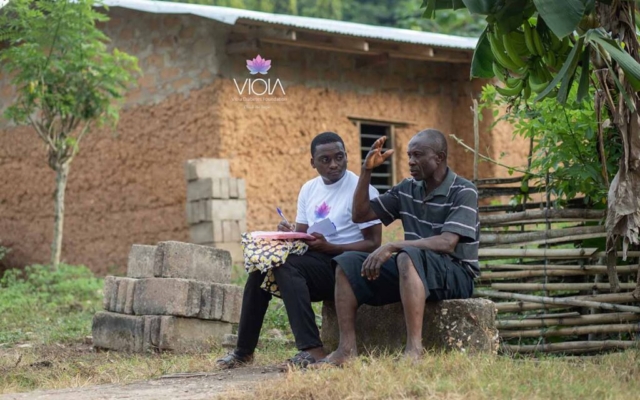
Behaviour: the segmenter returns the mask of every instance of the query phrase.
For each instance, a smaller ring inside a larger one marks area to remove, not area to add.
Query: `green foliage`
[[[11,249],[7,247],[3,246],[0,243],[0,261],[6,257],[9,252],[10,254]]]
[[[604,207],[607,200],[608,187],[602,172],[602,162],[599,155],[598,144],[597,124],[593,101],[579,103],[571,98],[563,108],[555,99],[548,99],[532,104],[521,103],[513,105],[506,114],[497,120],[505,120],[514,126],[514,134],[529,139],[533,138],[533,151],[529,173],[539,178],[539,183],[544,184],[544,175],[549,172],[549,191],[557,197],[560,204],[579,195],[585,195],[592,204]],[[603,129],[606,168],[610,182],[618,169],[617,165],[622,149],[619,136],[611,126]],[[485,85],[482,95],[482,108],[495,108],[509,105],[509,99],[498,94],[494,85]],[[591,88],[590,97],[592,100],[595,89]],[[571,93],[578,91],[575,84]],[[607,119],[603,111],[603,120]]]
[[[310,17],[335,19],[372,25],[393,27],[423,31],[477,37],[483,32],[486,23],[482,17],[465,12],[444,11],[438,12],[435,19],[431,20],[424,19],[418,3],[414,0],[276,0],[272,1],[254,0],[179,0],[183,2],[222,6],[283,14],[298,15]]]
[[[134,81],[134,73],[139,71],[136,58],[116,49],[107,51],[108,38],[95,26],[96,21],[103,22],[109,19],[96,9],[93,0],[41,0],[36,2],[29,0],[12,0],[3,9],[0,19],[0,25],[9,45],[0,52],[0,62],[4,72],[13,77],[11,82],[17,87],[17,98],[4,115],[18,124],[28,123],[34,126],[40,137],[49,146],[50,164],[55,170],[53,163],[60,163],[72,158],[77,151],[81,137],[88,129],[91,123],[115,123],[118,118],[118,111],[127,89]]]
[[[85,266],[75,266],[60,264],[56,271],[52,271],[49,266],[38,265],[28,266],[24,270],[14,269],[6,270],[0,281],[0,327],[0,343],[11,343],[30,340],[44,343],[75,340],[90,333],[92,315],[101,308],[103,281],[99,279]]]

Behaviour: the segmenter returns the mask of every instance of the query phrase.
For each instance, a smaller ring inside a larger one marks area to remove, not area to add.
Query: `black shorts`
[[[470,298],[473,293],[473,276],[464,266],[447,254],[439,253],[428,250],[422,250],[412,247],[408,247],[399,252],[381,266],[380,276],[376,280],[370,281],[361,275],[362,266],[369,253],[361,252],[347,252],[334,258],[333,262],[342,268],[350,283],[359,305],[364,304],[378,306],[400,302],[399,273],[396,261],[399,254],[406,253],[411,259],[424,285],[428,301],[434,301]]]

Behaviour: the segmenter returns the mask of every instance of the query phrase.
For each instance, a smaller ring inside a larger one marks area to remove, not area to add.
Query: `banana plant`
[[[535,94],[534,101],[554,96],[561,105],[566,102],[573,84],[578,84],[577,100],[582,101],[588,96],[590,84],[596,87],[594,103],[598,108],[607,107],[610,121],[619,133],[623,148],[618,171],[610,185],[608,196],[607,231],[607,260],[609,279],[613,292],[620,289],[615,265],[618,240],[622,239],[623,260],[630,245],[640,245],[640,112],[640,68],[639,45],[636,27],[636,1],[624,0],[423,0],[424,18],[433,18],[437,10],[466,8],[471,13],[486,16],[488,25],[478,41],[471,67],[471,78],[495,78],[502,82],[495,86],[500,94],[515,101],[528,100]],[[598,120],[599,134],[602,150],[606,145],[602,137],[603,121]],[[640,298],[640,272],[634,295]]]

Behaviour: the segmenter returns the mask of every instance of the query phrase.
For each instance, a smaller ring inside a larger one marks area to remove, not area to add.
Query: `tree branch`
[[[484,155],[477,152],[478,157],[490,162],[501,167],[506,168],[510,170],[537,177],[543,177],[543,175],[520,169],[503,164],[489,157]],[[474,149],[467,145],[460,139],[455,135],[451,134],[450,137],[466,149],[474,153],[477,153]]]

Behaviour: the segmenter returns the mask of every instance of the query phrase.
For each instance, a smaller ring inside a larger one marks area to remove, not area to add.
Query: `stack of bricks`
[[[187,181],[187,192],[186,215],[190,230],[190,238],[192,243],[209,246],[226,250],[230,252],[234,263],[242,263],[243,259],[241,244],[241,233],[247,230],[246,217],[247,211],[245,180],[230,177],[229,162],[225,159],[204,159],[189,160],[185,164],[185,173]]]
[[[242,287],[230,285],[231,261],[229,252],[200,245],[169,241],[160,243],[156,246],[142,245],[133,245],[129,255],[127,277],[105,277],[103,306],[106,311],[99,312],[94,316],[92,330],[94,347],[123,351],[140,352],[155,350],[169,350],[177,352],[206,351],[215,343],[220,344],[226,335],[232,333],[232,324],[239,322],[242,299]]]

